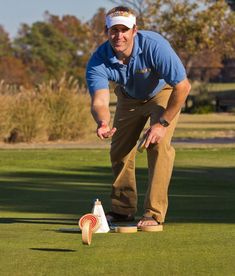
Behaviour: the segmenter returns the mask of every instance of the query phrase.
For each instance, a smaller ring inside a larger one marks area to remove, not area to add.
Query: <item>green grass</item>
[[[235,148],[191,149],[178,148],[176,162],[169,193],[169,209],[163,233],[151,233],[119,234],[112,233],[93,235],[93,240],[91,246],[82,245],[80,233],[64,233],[57,230],[61,228],[77,228],[77,219],[82,215],[91,211],[93,199],[98,198],[102,201],[105,210],[109,210],[109,197],[112,178],[108,154],[108,150],[1,150],[0,169],[0,206],[1,212],[0,229],[0,275],[184,275],[233,275],[235,270],[234,257],[235,220],[234,191],[235,167]],[[145,153],[137,156],[137,173],[139,196],[138,212],[137,217],[141,216],[144,193],[146,189],[147,173],[145,162],[146,157]]]

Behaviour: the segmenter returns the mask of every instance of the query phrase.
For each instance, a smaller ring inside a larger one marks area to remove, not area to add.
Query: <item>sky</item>
[[[30,25],[35,22],[44,20],[43,16],[45,11],[49,11],[50,14],[61,16],[66,15],[74,15],[78,18],[84,22],[89,20],[97,12],[98,8],[102,7],[108,10],[115,6],[115,4],[108,0],[0,0],[0,23],[4,28],[4,29],[13,39],[16,35],[21,23],[25,23]]]

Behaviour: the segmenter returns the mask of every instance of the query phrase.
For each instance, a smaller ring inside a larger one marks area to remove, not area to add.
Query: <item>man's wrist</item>
[[[167,127],[171,124],[169,122],[162,117],[160,117],[159,122],[159,124],[163,126],[163,127]]]
[[[98,129],[100,127],[104,127],[108,126],[108,122],[105,120],[102,120],[98,121]]]

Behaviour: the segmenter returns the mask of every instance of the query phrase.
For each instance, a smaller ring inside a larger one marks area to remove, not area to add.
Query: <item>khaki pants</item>
[[[112,139],[110,154],[114,178],[111,197],[112,211],[121,214],[135,214],[137,210],[137,193],[135,173],[135,158],[137,147],[137,142],[142,131],[148,119],[150,118],[150,125],[156,123],[167,105],[170,96],[172,92],[172,87],[166,86],[161,92],[151,99],[147,101],[138,100],[130,98],[123,93],[123,88],[119,85],[115,90],[117,97],[117,107],[113,125],[118,129]],[[164,222],[168,204],[168,188],[171,177],[175,155],[175,151],[171,144],[171,140],[177,121],[179,113],[167,128],[166,137],[158,144],[151,144],[147,150],[148,168],[148,187],[145,198],[144,207],[144,214],[154,216],[160,222]]]

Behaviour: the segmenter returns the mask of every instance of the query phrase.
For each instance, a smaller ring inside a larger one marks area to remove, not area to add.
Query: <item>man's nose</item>
[[[117,31],[116,36],[118,36],[116,37],[120,39],[121,37],[122,39],[123,33],[122,31]]]

